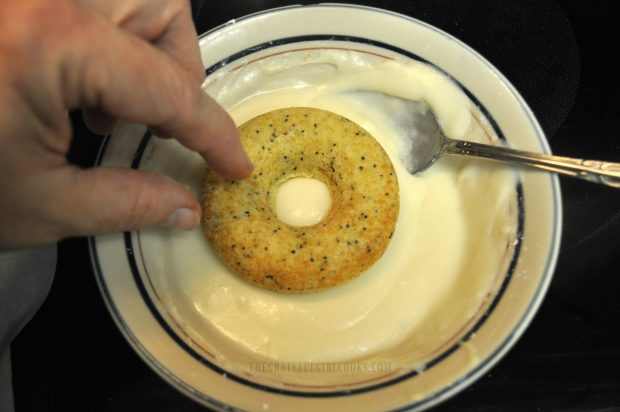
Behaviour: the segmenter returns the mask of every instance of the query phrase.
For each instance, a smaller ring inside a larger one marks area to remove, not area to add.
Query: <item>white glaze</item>
[[[331,204],[331,198],[326,184],[317,179],[305,177],[296,177],[286,181],[279,186],[276,194],[275,203],[275,213],[279,220],[293,226],[310,226],[319,223],[328,214]]]
[[[432,346],[450,338],[476,313],[503,267],[506,245],[514,236],[515,218],[509,209],[514,197],[514,179],[509,171],[458,158],[442,159],[422,175],[414,177],[408,174],[398,157],[405,147],[404,131],[394,115],[396,108],[379,95],[368,95],[359,91],[381,92],[407,99],[424,99],[429,102],[449,136],[462,139],[470,126],[472,104],[453,83],[435,70],[415,62],[393,62],[372,56],[349,52],[320,50],[277,56],[213,78],[207,85],[207,91],[229,110],[236,122],[240,124],[259,114],[284,107],[297,106],[317,107],[339,113],[360,124],[379,141],[394,164],[400,187],[400,213],[393,239],[383,257],[358,278],[348,284],[317,293],[298,295],[279,294],[254,287],[231,273],[212,252],[200,231],[177,235],[170,245],[175,267],[169,269],[176,277],[167,280],[166,292],[176,304],[173,315],[196,341],[210,341],[204,330],[216,331],[245,350],[264,357],[286,361],[339,361],[367,356],[408,340],[418,340],[421,347],[432,340]],[[467,137],[479,140],[485,135],[479,133]]]

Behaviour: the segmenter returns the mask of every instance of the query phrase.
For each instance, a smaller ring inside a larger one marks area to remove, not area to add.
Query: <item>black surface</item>
[[[572,179],[561,178],[564,207],[563,240],[557,270],[548,294],[532,325],[509,354],[482,379],[435,410],[492,411],[620,411],[620,224],[620,191]],[[515,2],[426,0],[414,2],[385,0],[362,3],[402,12],[432,24],[462,39],[498,67],[525,97],[540,121],[556,154],[620,161],[619,59],[620,24],[612,2],[607,5],[582,2],[522,1]],[[72,239],[60,242],[58,267],[54,285],[45,305],[13,344],[14,377],[17,412],[38,411],[197,411],[204,410],[165,383],[142,362],[123,339],[108,314],[94,282],[85,239]],[[195,11],[204,3],[196,25],[201,31],[254,11],[298,2],[253,0],[220,2],[217,6],[197,1]],[[100,139],[88,135],[74,114],[75,140],[70,159],[85,167],[93,163]]]

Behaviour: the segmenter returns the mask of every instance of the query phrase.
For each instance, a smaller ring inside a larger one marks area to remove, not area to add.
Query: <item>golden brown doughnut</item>
[[[374,138],[358,125],[335,113],[312,108],[287,108],[270,112],[251,119],[239,128],[242,143],[256,167],[249,179],[238,181],[226,180],[208,167],[203,190],[203,226],[208,239],[217,253],[232,270],[252,283],[273,290],[292,293],[315,291],[344,283],[356,277],[382,256],[393,233],[399,209],[398,181],[390,159]],[[331,209],[324,220],[313,226],[299,227],[291,226],[280,221],[275,214],[275,195],[280,184],[294,177],[310,177],[323,181],[328,187],[331,197]]]

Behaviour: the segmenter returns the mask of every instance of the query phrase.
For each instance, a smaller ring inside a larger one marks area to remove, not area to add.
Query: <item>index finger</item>
[[[151,45],[118,29],[105,20],[84,16],[81,23],[90,34],[74,39],[77,44],[68,44],[63,66],[63,79],[73,79],[64,90],[66,107],[86,106],[100,108],[111,116],[130,121],[143,123],[175,138],[187,147],[200,153],[214,169],[226,177],[236,179],[245,177],[251,173],[252,166],[240,143],[236,126],[228,114],[211,98],[205,93],[195,79],[169,56]]]

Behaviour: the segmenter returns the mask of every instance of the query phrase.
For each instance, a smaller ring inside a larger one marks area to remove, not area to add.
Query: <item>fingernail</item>
[[[171,213],[168,218],[164,224],[165,227],[180,229],[189,230],[196,228],[199,224],[199,214],[195,211],[191,209],[187,208],[178,208]]]
[[[252,162],[246,152],[244,151],[245,158],[245,162],[247,166],[250,175],[253,170],[254,170],[254,166]]]

